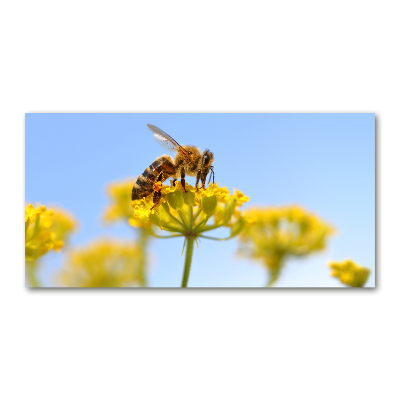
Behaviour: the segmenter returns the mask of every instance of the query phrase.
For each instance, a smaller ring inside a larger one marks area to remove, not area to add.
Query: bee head
[[[203,152],[202,159],[202,167],[203,169],[207,168],[209,171],[210,166],[211,166],[214,159],[213,153],[208,149],[207,149]]]
[[[208,149],[206,149],[203,154],[202,157],[202,178],[205,182],[206,177],[210,171],[211,170],[213,177],[214,175],[213,167],[212,165],[214,158],[213,153]],[[210,181],[211,179],[211,174],[210,176]],[[213,183],[214,181],[214,176],[213,178]]]

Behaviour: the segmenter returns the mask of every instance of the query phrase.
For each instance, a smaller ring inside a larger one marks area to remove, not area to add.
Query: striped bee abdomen
[[[167,156],[161,156],[154,161],[139,177],[134,185],[133,185],[131,197],[132,201],[140,199],[149,195],[154,192],[154,186],[162,172],[162,181],[175,174],[175,168],[173,163],[171,157]]]

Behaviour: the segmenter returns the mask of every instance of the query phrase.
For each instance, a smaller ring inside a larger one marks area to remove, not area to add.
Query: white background
[[[396,2],[386,1],[278,1],[201,1],[106,2],[102,1],[63,1],[2,2],[0,11],[1,71],[1,219],[1,304],[1,399],[245,399],[355,399],[399,398],[398,377],[399,343],[398,313],[400,273],[398,246],[399,230],[399,75],[398,38],[400,33]],[[241,291],[121,290],[113,291],[45,290],[35,291],[24,288],[22,210],[24,203],[24,112],[71,112],[198,112],[375,112],[377,116],[377,290],[255,290]]]

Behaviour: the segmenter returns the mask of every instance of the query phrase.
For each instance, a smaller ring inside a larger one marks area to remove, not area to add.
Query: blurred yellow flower
[[[42,205],[37,205],[35,208],[31,203],[25,207],[25,259],[32,262],[51,250],[57,251],[61,249],[69,236],[76,228],[76,223],[73,217],[65,211],[61,209],[48,209]]]
[[[129,178],[122,181],[112,183],[107,186],[106,191],[108,196],[110,200],[110,203],[107,207],[103,215],[103,220],[108,223],[111,223],[119,221],[127,221],[132,216],[131,199],[131,193],[133,185],[136,180],[133,178]]]
[[[353,287],[360,287],[364,286],[368,279],[370,274],[370,270],[368,268],[357,265],[354,261],[350,260],[346,260],[342,262],[337,262],[333,261],[328,264],[331,269],[331,275],[337,278],[344,284]]]
[[[74,218],[65,211],[61,209],[48,209],[43,205],[35,205],[29,204],[25,206],[25,250],[26,272],[28,281],[30,285],[35,287],[40,286],[39,282],[37,278],[38,259],[51,250],[58,251],[63,247],[70,234],[76,229],[76,223]]]
[[[128,241],[120,241],[103,239],[92,243],[85,247],[71,251],[68,255],[67,260],[57,278],[58,282],[62,285],[68,287],[117,287],[144,286],[144,281],[143,273],[140,263],[141,252],[139,244],[133,245]]]
[[[132,226],[136,228],[143,228],[147,229],[151,227],[151,222],[146,218],[135,218],[131,203],[131,194],[133,185],[136,181],[136,178],[129,178],[122,181],[112,183],[107,186],[107,193],[110,200],[110,204],[107,207],[103,215],[103,219],[106,223],[127,222]]]
[[[273,285],[278,278],[284,263],[288,257],[301,257],[325,249],[327,239],[333,234],[334,230],[330,225],[323,221],[317,216],[308,212],[299,206],[283,206],[281,207],[254,207],[246,211],[244,216],[247,222],[239,237],[240,243],[240,254],[258,261],[268,268],[270,273],[269,286]]]

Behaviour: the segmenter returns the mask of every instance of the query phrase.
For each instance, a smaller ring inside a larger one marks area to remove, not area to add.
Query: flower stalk
[[[31,261],[26,261],[26,274],[30,287],[41,287],[40,281],[38,280],[37,275],[37,265],[35,262]]]
[[[194,242],[194,236],[188,236],[186,239],[186,251],[184,269],[181,287],[187,287],[190,271],[193,256]]]
[[[138,280],[141,286],[147,286],[147,278],[146,274],[147,266],[147,253],[149,238],[149,234],[150,234],[148,230],[144,228],[139,228],[139,255]],[[133,244],[136,246],[136,243]]]

